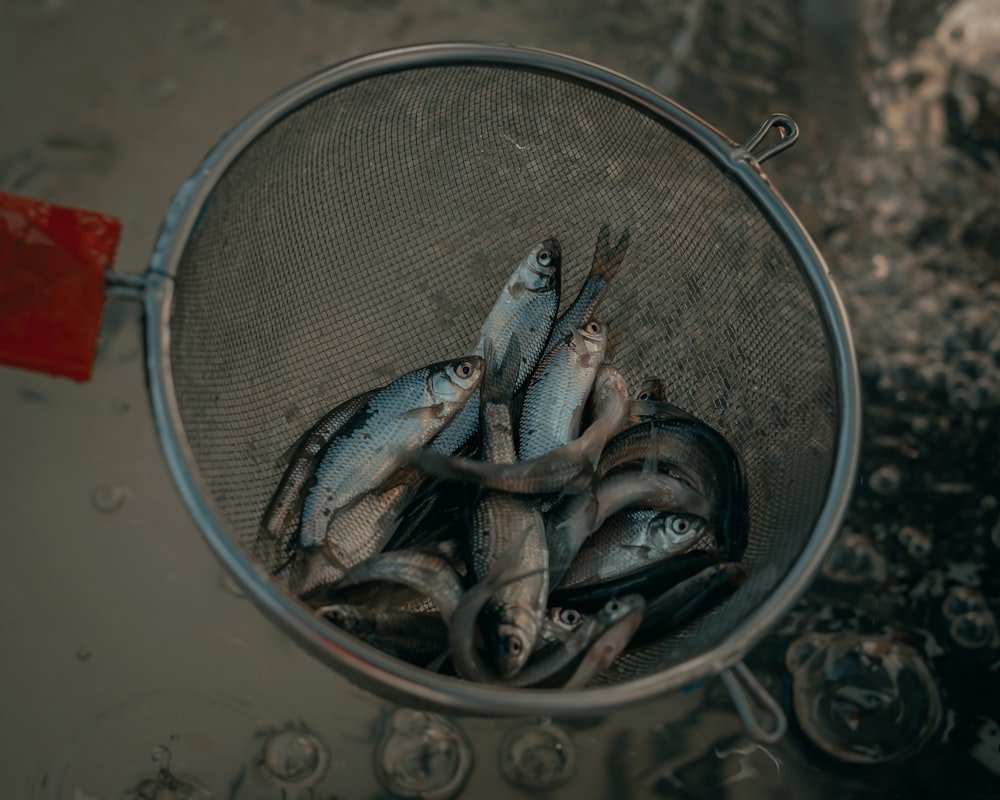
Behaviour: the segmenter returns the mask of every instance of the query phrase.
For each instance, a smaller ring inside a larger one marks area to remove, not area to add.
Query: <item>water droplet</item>
[[[270,735],[264,743],[259,764],[262,775],[272,785],[284,788],[304,785],[318,781],[324,773],[328,763],[328,753],[321,740],[313,733],[293,726],[289,726]]]
[[[993,644],[997,637],[997,630],[994,616],[989,610],[983,611],[972,611],[959,615],[952,620],[950,631],[952,639],[960,646],[971,649],[981,648]]]
[[[885,558],[867,537],[856,533],[847,533],[835,542],[822,566],[822,574],[830,579],[845,583],[856,583],[870,581],[884,581],[887,575],[887,566]]]
[[[918,529],[908,526],[903,526],[899,531],[898,536],[900,543],[906,548],[908,553],[915,558],[923,558],[930,554],[933,542],[932,537],[927,533]]]
[[[378,777],[383,786],[395,796],[428,800],[447,800],[458,795],[467,779],[472,766],[472,750],[463,733],[454,724],[437,714],[409,709],[396,709],[387,721],[384,732],[377,747],[375,761]]]
[[[931,736],[941,720],[941,702],[934,680],[919,653],[908,646],[886,639],[848,634],[839,635],[813,634],[807,638],[812,651],[793,671],[793,696],[795,712],[802,728],[812,742],[830,755],[842,761],[871,764],[893,760],[912,753]],[[791,645],[799,655],[803,648],[798,641]],[[788,658],[791,665],[797,664],[795,658]]]
[[[899,491],[902,481],[901,470],[895,465],[890,464],[881,466],[872,472],[868,480],[869,487],[877,494],[884,496],[894,495]]]
[[[968,613],[976,613],[989,610],[986,601],[982,593],[975,589],[962,585],[958,585],[951,588],[942,605],[942,611],[947,620],[954,620],[958,617]]]
[[[128,492],[122,487],[102,484],[94,488],[91,493],[91,504],[97,510],[103,513],[112,513],[122,508],[126,500]]]
[[[89,661],[92,656],[92,652],[89,648],[85,646],[81,646],[77,651],[76,658],[82,662]]]
[[[575,748],[568,734],[564,729],[549,722],[527,726],[513,730],[505,736],[500,748],[500,765],[505,778],[515,786],[526,789],[549,789],[568,781],[575,772]]]

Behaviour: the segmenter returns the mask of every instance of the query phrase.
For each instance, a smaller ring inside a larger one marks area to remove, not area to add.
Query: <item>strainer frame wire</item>
[[[807,232],[762,171],[753,153],[672,101],[622,75],[586,61],[550,52],[513,46],[472,43],[440,43],[387,50],[352,59],[312,75],[258,107],[219,142],[188,181],[174,195],[146,272],[145,317],[146,360],[153,412],[166,460],[186,504],[215,554],[260,607],[314,655],[372,689],[399,702],[462,713],[500,715],[571,715],[605,712],[639,702],[733,667],[783,616],[806,589],[833,540],[848,506],[857,466],[861,431],[859,376],[846,314],[822,257]],[[706,154],[726,176],[737,181],[776,228],[806,275],[831,347],[836,374],[838,430],[828,492],[804,548],[783,580],[754,611],[708,651],[656,673],[608,686],[577,690],[515,690],[448,678],[400,661],[314,618],[305,607],[277,588],[266,571],[229,533],[201,475],[186,436],[171,374],[170,323],[174,277],[186,246],[213,189],[230,164],[270,126],[313,99],[360,80],[402,69],[470,65],[528,69],[572,81],[621,97],[663,123]]]

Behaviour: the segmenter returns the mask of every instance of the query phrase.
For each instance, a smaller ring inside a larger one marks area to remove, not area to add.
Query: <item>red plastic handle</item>
[[[0,363],[83,381],[89,380],[97,347],[105,296],[105,276],[112,263],[121,236],[121,221],[111,216],[52,204],[0,192]]]

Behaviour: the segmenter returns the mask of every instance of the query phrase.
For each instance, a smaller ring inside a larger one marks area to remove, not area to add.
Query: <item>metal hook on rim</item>
[[[732,667],[721,672],[720,677],[728,690],[735,708],[749,735],[756,741],[771,744],[781,741],[787,729],[787,719],[781,706],[761,684],[742,661]]]
[[[780,113],[776,113],[769,116],[746,142],[737,149],[736,156],[741,158],[752,157],[756,162],[761,163],[791,147],[797,141],[800,131],[793,119],[787,115]],[[778,141],[754,153],[754,149],[761,143],[772,129],[776,129],[780,137]]]

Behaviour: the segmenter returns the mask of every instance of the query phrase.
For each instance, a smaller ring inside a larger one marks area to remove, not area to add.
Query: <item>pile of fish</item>
[[[591,271],[575,301],[559,316],[562,261],[560,243],[553,237],[536,244],[516,265],[485,322],[472,355],[425,366],[345,402],[323,417],[287,452],[285,472],[263,516],[257,555],[277,567],[274,577],[313,608],[316,615],[401,659],[465,679],[511,686],[584,686],[628,647],[660,638],[693,620],[740,584],[740,560],[747,543],[747,495],[741,459],[720,433],[665,399],[663,382],[649,377],[631,393],[608,353],[608,328],[596,315],[603,294],[625,259],[631,238],[627,229],[613,245],[608,225],[598,235]]]

